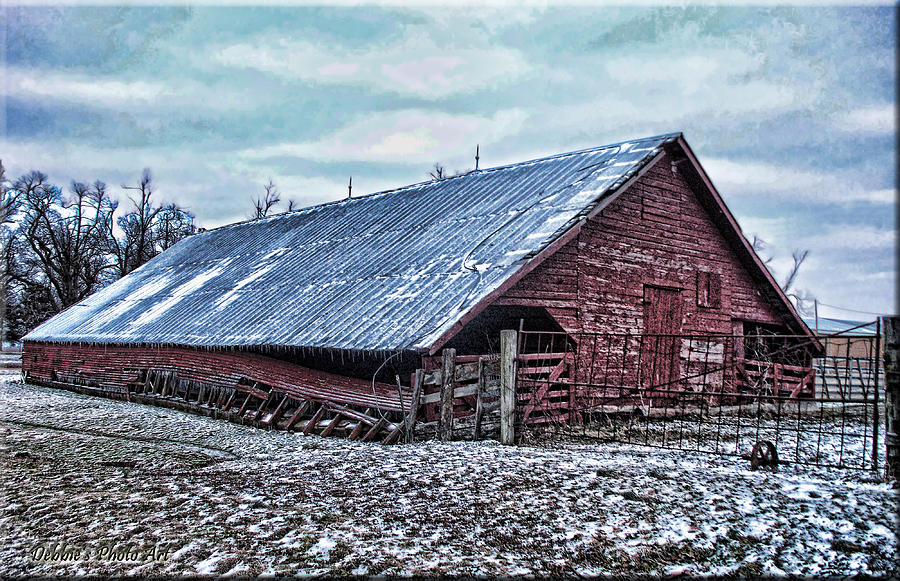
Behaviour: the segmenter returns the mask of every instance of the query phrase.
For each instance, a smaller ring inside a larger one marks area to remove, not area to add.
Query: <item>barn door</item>
[[[681,289],[645,285],[643,306],[644,322],[644,334],[641,357],[643,383],[644,387],[661,386],[665,389],[677,387],[673,384],[679,379],[680,366],[679,361],[681,339],[679,335],[682,329],[682,310]]]

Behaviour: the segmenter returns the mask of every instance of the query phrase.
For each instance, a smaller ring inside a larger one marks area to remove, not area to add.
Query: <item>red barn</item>
[[[127,276],[39,326],[24,338],[23,368],[30,382],[144,399],[164,397],[218,413],[289,427],[300,425],[329,434],[337,430],[370,439],[393,428],[408,403],[411,373],[418,368],[434,369],[433,355],[450,346],[461,356],[495,352],[500,329],[511,328],[552,332],[571,337],[586,333],[668,336],[695,334],[735,336],[764,329],[776,334],[813,336],[748,243],[681,134],[667,134],[483,170],[211,230],[190,237]],[[677,356],[657,357],[652,368],[626,353],[618,364],[652,382],[666,382],[677,369]]]

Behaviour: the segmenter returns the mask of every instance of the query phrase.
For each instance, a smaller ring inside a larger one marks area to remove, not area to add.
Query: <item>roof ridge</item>
[[[419,182],[391,189],[374,192],[360,196],[344,198],[321,203],[260,218],[252,218],[204,230],[201,234],[257,222],[270,221],[311,212],[319,208],[369,199],[374,197],[397,193],[429,184],[468,177],[475,173],[480,174],[508,169],[594,151],[598,151],[618,147],[628,143],[637,143],[657,140],[666,141],[676,139],[682,136],[683,132],[671,132],[642,138],[625,140],[613,143],[566,152],[483,169],[473,170],[465,173],[438,179]]]

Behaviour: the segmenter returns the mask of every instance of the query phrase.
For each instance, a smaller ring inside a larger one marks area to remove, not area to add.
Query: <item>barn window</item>
[[[697,272],[697,304],[699,307],[712,308],[719,308],[721,305],[721,276],[715,273],[700,271]]]

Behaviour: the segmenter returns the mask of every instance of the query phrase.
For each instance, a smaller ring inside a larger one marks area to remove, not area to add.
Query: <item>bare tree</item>
[[[122,277],[139,267],[180,240],[194,233],[194,217],[191,213],[175,204],[156,206],[152,198],[154,191],[150,169],[144,169],[139,184],[135,186],[122,185],[123,189],[138,192],[135,197],[128,196],[133,206],[129,212],[117,218],[115,222],[121,231],[121,235],[117,235],[112,226],[112,220],[107,225],[107,238],[110,253],[114,259],[118,276]]]
[[[20,205],[18,191],[10,188],[2,161],[0,159],[0,350],[7,338],[7,288],[8,284],[6,267],[7,261],[3,258],[8,255],[14,232],[6,225],[13,222],[14,216],[18,213]]]
[[[471,168],[467,169],[458,169],[452,173],[447,170],[445,166],[437,162],[436,162],[428,175],[434,180],[439,180],[444,178],[462,176],[475,171]]]
[[[46,174],[35,171],[22,176],[6,191],[5,182],[0,181],[0,231],[4,232],[3,217],[18,213],[16,227],[5,246],[0,240],[1,260],[10,283],[7,294],[13,313],[7,317],[17,336],[118,278],[132,271],[185,237],[195,233],[194,215],[174,204],[159,207],[154,204],[152,175],[144,169],[140,182],[135,186],[123,185],[124,189],[136,194],[129,196],[132,206],[129,212],[116,218],[117,203],[108,197],[106,185],[99,180],[90,185],[73,181],[68,195],[48,181]]]
[[[19,210],[20,206],[19,192],[15,189],[9,187],[5,168],[1,159],[0,161],[0,225],[7,224],[13,222],[13,218]]]
[[[157,214],[153,234],[153,238],[155,245],[155,252],[159,253],[165,251],[179,241],[195,233],[196,227],[194,222],[195,216],[189,211],[174,204],[170,204],[161,208]]]
[[[264,194],[262,197],[258,197],[254,200],[255,214],[255,218],[258,219],[266,217],[272,208],[280,202],[281,198],[276,186],[270,178],[268,183],[264,185]]]
[[[801,266],[809,255],[809,250],[795,250],[792,252],[793,264],[782,286],[782,288],[785,293],[789,293],[792,289]]]
[[[760,258],[764,264],[769,265],[774,257],[771,256],[765,257],[762,253],[768,248],[768,244],[761,238],[755,234],[753,234],[752,237],[751,245],[753,249],[757,254]]]
[[[32,291],[46,296],[52,302],[53,310],[58,312],[79,301],[109,282],[114,265],[108,258],[107,227],[117,206],[107,195],[104,183],[96,182],[92,187],[79,182],[71,182],[71,195],[64,196],[61,189],[49,183],[45,174],[34,171],[19,178],[13,185],[22,201],[22,218],[19,225],[25,242],[18,246],[9,276]]]
[[[808,315],[810,310],[810,303],[815,302],[815,296],[807,290],[794,288],[798,274],[802,266],[809,254],[810,250],[795,250],[792,252],[793,264],[786,277],[783,283],[779,285],[786,296],[793,298],[798,309],[804,314]],[[773,256],[763,256],[763,253],[770,247],[760,236],[752,235],[751,246],[766,266],[770,268]]]
[[[133,186],[122,184],[123,189],[138,192],[136,197],[129,197],[133,207],[130,212],[118,218],[116,222],[123,231],[123,236],[121,240],[113,236],[109,237],[115,242],[114,246],[118,249],[117,258],[118,273],[120,277],[125,275],[148,261],[155,255],[152,234],[152,226],[161,208],[154,207],[151,200],[153,192],[152,176],[149,168],[144,168],[139,185]]]

